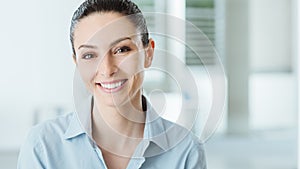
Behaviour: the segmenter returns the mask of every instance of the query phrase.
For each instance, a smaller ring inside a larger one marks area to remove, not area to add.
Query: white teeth
[[[104,84],[100,83],[103,88],[109,89],[113,89],[121,86],[124,82],[125,81],[121,81],[116,83]]]

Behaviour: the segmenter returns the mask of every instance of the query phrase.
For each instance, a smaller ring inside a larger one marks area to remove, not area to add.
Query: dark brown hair
[[[70,32],[70,39],[74,56],[76,56],[75,50],[74,47],[74,31],[77,24],[80,20],[89,15],[96,12],[117,12],[123,14],[124,16],[128,16],[131,21],[136,27],[140,32],[142,37],[141,39],[144,47],[148,45],[149,41],[149,35],[146,23],[146,21],[141,11],[136,4],[129,0],[87,0],[82,3],[74,13],[71,21]]]

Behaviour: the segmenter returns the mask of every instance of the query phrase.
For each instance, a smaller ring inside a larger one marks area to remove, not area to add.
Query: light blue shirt
[[[91,113],[88,111],[79,113],[72,113],[59,118],[42,123],[32,128],[27,138],[20,151],[18,162],[18,169],[107,169],[101,151],[91,137]],[[202,169],[206,169],[206,163],[203,145],[190,131],[176,124],[161,118],[153,109],[149,103],[147,103],[146,120],[144,131],[144,138],[137,147],[126,169]]]

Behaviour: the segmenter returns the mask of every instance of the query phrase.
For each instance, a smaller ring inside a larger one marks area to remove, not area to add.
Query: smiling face
[[[141,96],[141,86],[143,81],[144,69],[151,65],[153,54],[154,42],[150,40],[149,45],[144,47],[142,43],[140,33],[135,26],[131,23],[129,19],[116,12],[107,12],[103,13],[95,12],[80,20],[77,25],[74,32],[74,47],[76,55],[74,58],[82,79],[86,85],[88,90],[94,95],[95,101],[101,105],[112,106],[121,106],[127,103],[132,103],[135,107],[139,107]]]

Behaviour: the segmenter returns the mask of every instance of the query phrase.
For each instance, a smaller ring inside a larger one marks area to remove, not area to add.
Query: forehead
[[[75,50],[81,45],[86,43],[107,44],[117,39],[125,37],[131,37],[137,34],[137,30],[128,17],[122,15],[122,14],[114,12],[109,12],[103,13],[95,12],[86,17],[83,18],[78,22],[74,31],[74,44]]]

